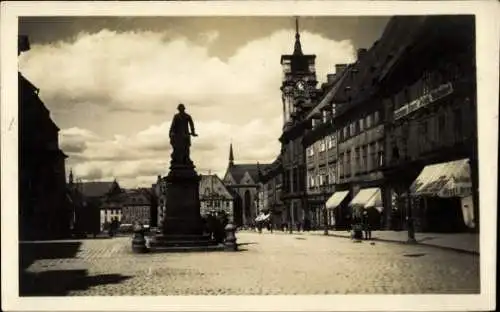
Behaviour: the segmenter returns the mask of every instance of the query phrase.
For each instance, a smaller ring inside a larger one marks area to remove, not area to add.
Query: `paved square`
[[[479,256],[427,247],[378,242],[372,244],[368,242],[357,243],[345,238],[278,233],[274,234],[264,234],[240,232],[238,236],[241,252],[179,253],[131,254],[131,237],[124,237],[66,242],[80,244],[74,257],[66,256],[35,260],[28,264],[22,282],[22,295],[98,295],[102,296],[119,295],[266,295],[289,294],[416,294],[427,293],[446,294],[479,293]]]

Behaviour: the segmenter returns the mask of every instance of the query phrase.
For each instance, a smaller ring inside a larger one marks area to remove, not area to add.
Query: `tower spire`
[[[296,26],[295,43],[293,55],[303,55],[302,49],[301,46],[299,28],[299,23],[298,18],[297,16],[295,22]]]
[[[68,181],[70,185],[73,185],[73,175],[72,168],[70,168],[69,178],[68,180],[70,181]]]
[[[233,150],[232,141],[230,144],[229,159],[229,164],[230,166],[234,165],[234,157]]]

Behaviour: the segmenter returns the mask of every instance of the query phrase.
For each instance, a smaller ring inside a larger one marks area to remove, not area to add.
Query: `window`
[[[379,111],[376,111],[374,114],[374,125],[377,125],[378,124],[380,120]]]
[[[365,144],[363,147],[362,145],[362,149],[361,153],[362,155],[361,166],[361,170],[362,172],[366,172],[367,170],[367,151],[367,147]]]
[[[346,162],[345,167],[346,165],[345,174],[347,176],[351,176],[351,151],[347,151],[346,156]]]
[[[374,170],[377,166],[377,144],[375,143],[371,143],[369,147],[369,171]]]
[[[359,128],[360,132],[363,132],[364,128],[364,118],[363,118],[359,120]]]
[[[346,125],[343,129],[343,135],[344,139],[347,139],[348,135],[348,128]]]
[[[356,149],[355,147],[355,152],[354,169],[354,173],[356,174],[362,171],[360,167],[360,149],[358,146]]]
[[[323,138],[320,142],[320,152],[324,152],[326,150],[325,141]]]
[[[366,118],[366,128],[368,128],[372,127],[372,115],[368,115]]]
[[[344,175],[344,155],[343,153],[339,155],[339,168],[338,166],[339,170],[339,174],[342,178]]]
[[[323,186],[324,185],[323,174],[320,174],[319,177],[319,186]]]
[[[329,135],[331,136],[327,136],[328,148],[329,149],[333,148],[333,135]]]
[[[314,146],[310,146],[308,149],[308,156],[313,156],[314,154]]]
[[[323,123],[326,123],[328,120],[328,112],[325,110],[323,110],[322,113],[322,117]]]
[[[378,165],[379,167],[383,167],[384,163],[384,143],[381,139],[379,142],[378,140]]]
[[[354,121],[353,123],[350,124],[350,136],[354,136],[356,133],[355,134],[356,130],[355,132],[356,128],[355,130],[356,125]]]

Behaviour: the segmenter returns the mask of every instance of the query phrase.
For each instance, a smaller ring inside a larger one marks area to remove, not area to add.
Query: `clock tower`
[[[280,141],[282,145],[280,158],[282,162],[282,191],[281,195],[285,208],[285,217],[290,231],[301,223],[306,229],[310,219],[306,189],[306,160],[305,149],[302,142],[303,135],[309,126],[305,118],[306,114],[314,107],[317,92],[316,85],[315,55],[307,55],[303,53],[300,38],[298,19],[296,19],[296,30],[293,54],[280,56],[283,73],[281,90],[282,94],[283,116],[283,127]]]
[[[281,89],[282,93],[283,115],[284,120],[283,127],[287,128],[300,121],[307,111],[313,107],[312,99],[316,91],[317,82],[316,78],[315,61],[316,55],[307,55],[303,54],[300,38],[298,18],[296,21],[296,27],[295,42],[293,54],[281,56],[281,63],[283,71],[283,76]]]

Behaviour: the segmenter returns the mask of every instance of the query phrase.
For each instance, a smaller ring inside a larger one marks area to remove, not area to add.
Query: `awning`
[[[341,204],[344,199],[345,199],[349,192],[350,191],[338,191],[340,192],[335,192],[327,201],[325,205],[327,209],[334,209],[339,205]]]
[[[377,192],[380,194],[380,189],[378,188],[364,188],[366,189],[361,189],[352,200],[349,205],[350,206],[360,206],[364,207],[369,203],[372,198],[376,196]],[[376,198],[375,201],[376,203]]]
[[[447,197],[462,197],[469,196],[472,191],[472,186],[470,172],[469,159],[462,159],[455,161],[431,165],[425,167],[417,178],[413,183],[410,188],[412,195],[421,195]]]
[[[375,193],[374,194],[368,201],[365,205],[364,208],[375,208],[377,211],[382,212],[383,208],[383,205],[381,191],[379,188],[377,188]]]
[[[255,220],[256,222],[260,222],[268,220],[270,218],[270,214],[262,214],[258,216],[257,216]]]

